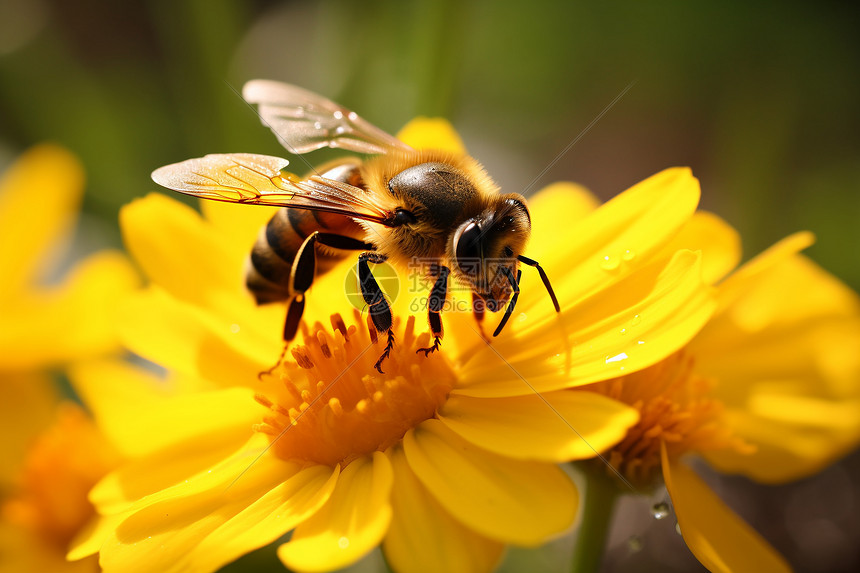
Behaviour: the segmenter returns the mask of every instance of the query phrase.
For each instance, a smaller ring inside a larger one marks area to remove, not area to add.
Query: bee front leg
[[[394,344],[393,326],[393,319],[390,306],[369,267],[368,263],[378,264],[387,261],[387,256],[373,252],[366,252],[359,255],[358,264],[358,276],[363,299],[369,306],[369,315],[376,331],[380,333],[387,333],[388,337],[385,349],[374,366],[378,372],[382,373],[381,364],[389,356]]]
[[[506,275],[513,290],[513,294],[503,317],[493,334],[494,338],[499,335],[509,319],[516,305],[520,293],[519,284],[523,272],[519,269],[515,279],[510,270],[503,266]]]
[[[430,296],[428,300],[428,320],[434,339],[433,345],[429,347],[417,349],[416,353],[421,352],[425,352],[425,357],[439,348],[443,334],[443,330],[441,318],[441,314],[447,295],[449,269],[444,266],[440,266],[439,275],[431,290]]]

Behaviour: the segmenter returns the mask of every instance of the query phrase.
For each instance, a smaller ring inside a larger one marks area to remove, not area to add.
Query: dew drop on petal
[[[651,509],[651,514],[654,519],[660,520],[666,517],[670,514],[670,508],[666,502],[660,502],[653,505]]]
[[[333,117],[338,120],[342,119],[343,118],[343,114],[342,111],[338,110],[337,110],[333,112]]]
[[[635,314],[637,315],[634,315],[630,322],[631,326],[633,326],[637,325],[641,322],[641,318],[639,314]]]
[[[349,547],[350,543],[349,539],[347,537],[343,536],[338,539],[338,545],[341,549],[345,549]]]
[[[615,362],[618,362],[624,360],[628,358],[628,355],[623,352],[621,353],[611,357],[605,357],[605,363],[608,364]]]
[[[230,325],[230,332],[235,334],[239,332],[240,331],[240,327],[238,324],[234,323]]]
[[[600,263],[600,267],[605,270],[610,271],[617,270],[620,265],[620,261],[616,256],[606,255],[601,258]]]
[[[634,251],[628,249],[624,251],[622,255],[622,259],[625,261],[630,261],[634,259],[636,255]]]
[[[523,322],[527,320],[527,316],[526,313],[520,313],[518,319],[521,322]]]
[[[322,127],[322,126],[321,122],[317,121],[312,125],[314,125],[314,129],[320,130]]]
[[[624,335],[627,333],[627,329],[625,328],[621,328],[619,332],[619,334]]]
[[[358,117],[358,115],[354,112],[349,112],[348,117],[349,120],[351,121],[355,121]]]

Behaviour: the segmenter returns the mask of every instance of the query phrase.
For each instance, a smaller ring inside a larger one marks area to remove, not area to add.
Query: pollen
[[[438,352],[427,357],[415,351],[429,344],[429,333],[414,335],[414,317],[410,316],[402,330],[398,319],[394,322],[395,346],[384,363],[383,374],[373,367],[386,346],[387,336],[379,336],[370,321],[364,321],[356,310],[353,323],[348,326],[340,314],[332,315],[330,329],[317,322],[312,328],[303,327],[303,344],[292,347],[287,360],[264,379],[255,400],[266,409],[255,430],[271,436],[273,453],[286,460],[332,465],[344,464],[374,451],[383,451],[401,439],[406,431],[427,419],[434,417],[437,409],[446,399],[455,382],[454,372],[443,355]]]
[[[682,350],[657,364],[639,372],[593,385],[588,388],[639,409],[640,421],[628,431],[626,437],[605,457],[609,464],[630,482],[643,485],[651,484],[659,474],[661,443],[665,443],[670,457],[675,458],[689,452],[704,452],[730,448],[745,454],[753,453],[754,447],[735,436],[723,417],[724,405],[710,395],[715,382],[697,374],[694,368],[695,358]]]
[[[2,504],[2,518],[34,533],[49,545],[64,554],[69,542],[96,513],[86,495],[96,482],[120,462],[118,455],[99,432],[88,416],[76,405],[68,403],[60,406],[54,424],[45,430],[32,444],[18,476],[14,494]]]

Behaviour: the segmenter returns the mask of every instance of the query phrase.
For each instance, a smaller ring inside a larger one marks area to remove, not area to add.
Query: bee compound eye
[[[469,222],[456,237],[455,253],[459,266],[467,273],[474,273],[475,266],[480,264],[480,260],[482,253],[482,247],[481,243],[482,235],[482,228],[475,222]]]

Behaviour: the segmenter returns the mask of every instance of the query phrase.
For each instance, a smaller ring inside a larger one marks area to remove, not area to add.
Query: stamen
[[[267,410],[255,430],[273,437],[272,451],[284,459],[333,465],[350,461],[373,451],[386,449],[398,441],[408,429],[435,415],[435,411],[445,400],[455,381],[454,373],[443,355],[426,357],[415,355],[415,349],[429,340],[429,333],[414,336],[414,317],[410,316],[400,342],[392,348],[386,361],[384,375],[373,368],[378,352],[373,346],[383,343],[370,321],[365,328],[356,328],[364,321],[356,310],[349,326],[339,314],[331,317],[332,330],[327,330],[318,324],[304,333],[303,344],[294,346],[291,352],[292,360],[287,360],[270,376],[264,378],[265,389],[254,399]],[[401,333],[399,321],[395,321],[394,329]]]

